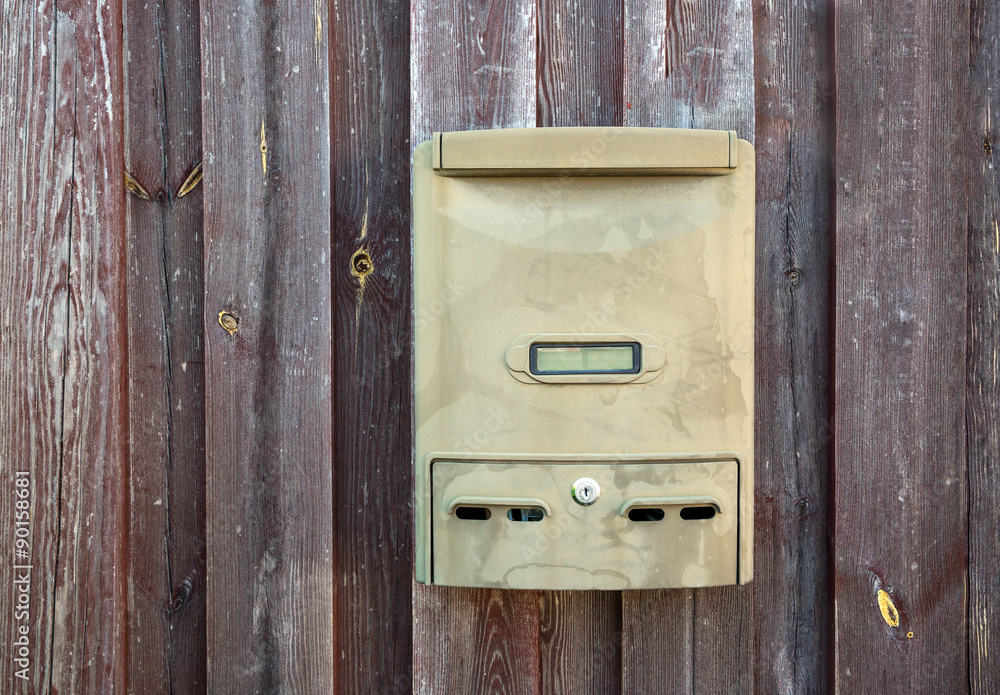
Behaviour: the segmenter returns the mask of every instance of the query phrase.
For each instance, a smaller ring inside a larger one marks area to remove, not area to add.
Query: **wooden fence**
[[[0,690],[15,693],[595,693],[994,693],[1000,683],[1000,607],[1000,384],[1000,242],[993,106],[1000,106],[1000,5],[982,0],[853,2],[826,0],[219,0],[6,0],[0,39],[0,448],[0,608]],[[660,126],[733,129],[757,147],[756,579],[747,587],[623,593],[471,590],[413,584],[409,152],[435,130],[573,125]]]

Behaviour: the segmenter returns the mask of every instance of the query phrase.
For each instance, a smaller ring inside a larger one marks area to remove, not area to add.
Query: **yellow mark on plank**
[[[124,173],[124,183],[127,190],[140,199],[150,201],[151,197],[141,184],[126,170]]]
[[[262,119],[260,138],[260,148],[262,159],[262,165],[264,176],[267,172],[267,144],[264,119]]]
[[[360,247],[351,257],[350,271],[353,276],[358,279],[357,299],[356,304],[355,355],[357,350],[357,340],[359,332],[360,322],[360,312],[363,300],[366,278],[373,270],[373,262],[365,247]]]
[[[202,179],[203,175],[202,170],[202,162],[199,161],[185,180],[178,191],[177,198],[182,198],[194,189]]]
[[[231,336],[234,335],[238,328],[239,318],[231,312],[223,310],[219,314],[219,323]]]
[[[907,634],[907,638],[910,639],[911,639],[914,637],[914,633],[911,631],[910,630]]]
[[[899,627],[899,615],[894,603],[889,595],[885,590],[879,589],[877,593],[877,599],[882,616],[887,625],[894,628]]]
[[[364,240],[366,236],[369,213],[369,203],[370,199],[369,192],[369,174],[366,167],[365,175],[366,181],[365,192],[365,206],[363,214],[360,235],[360,239]]]
[[[323,25],[320,12],[321,8],[320,0],[314,0],[315,32],[314,40],[317,57],[317,63],[320,63],[322,52],[322,29]]]

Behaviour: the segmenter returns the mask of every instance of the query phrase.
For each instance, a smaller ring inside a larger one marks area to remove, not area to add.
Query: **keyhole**
[[[579,504],[584,506],[588,506],[596,502],[600,495],[600,488],[598,483],[592,478],[585,477],[577,480],[573,485],[571,489],[571,494],[574,500]]]

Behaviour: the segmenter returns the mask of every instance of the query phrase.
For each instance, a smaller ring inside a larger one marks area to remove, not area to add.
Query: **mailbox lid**
[[[435,461],[431,467],[432,582],[441,585],[511,588],[619,590],[645,588],[701,587],[738,583],[740,465],[735,459],[723,461],[618,463],[560,463]],[[598,482],[602,493],[594,504],[585,507],[572,500],[572,484],[584,476]],[[712,518],[703,518],[711,506]],[[481,511],[488,508],[488,519]]]

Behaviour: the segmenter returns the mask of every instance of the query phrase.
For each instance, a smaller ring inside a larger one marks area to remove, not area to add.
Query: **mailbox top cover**
[[[651,128],[533,128],[441,133],[416,147],[413,155],[414,383],[416,578],[432,582],[432,467],[436,461],[561,464],[736,461],[739,471],[739,521],[739,583],[749,581],[752,572],[754,328],[754,151],[733,132]]]

